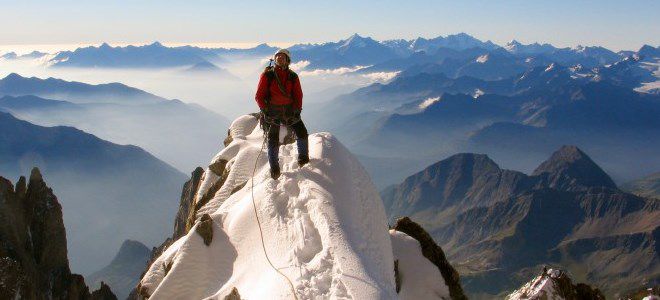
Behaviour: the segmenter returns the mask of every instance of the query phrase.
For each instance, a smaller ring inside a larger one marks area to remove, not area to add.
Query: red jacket
[[[260,109],[268,108],[267,107],[265,100],[268,95],[268,91],[270,90],[270,104],[283,105],[292,104],[293,108],[298,110],[302,110],[302,101],[303,95],[298,75],[293,79],[290,78],[289,71],[278,66],[275,66],[274,70],[279,78],[285,90],[294,99],[291,99],[283,94],[278,86],[276,78],[274,76],[271,80],[270,86],[267,85],[269,80],[265,72],[261,74],[255,98]]]

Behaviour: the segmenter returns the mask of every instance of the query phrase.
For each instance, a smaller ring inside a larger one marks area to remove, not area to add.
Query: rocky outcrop
[[[420,244],[423,256],[437,266],[446,284],[449,288],[451,298],[455,300],[461,299],[467,299],[460,284],[460,277],[457,271],[449,263],[442,249],[438,246],[430,235],[418,224],[414,222],[407,217],[399,218],[393,227],[394,230],[402,232],[417,240]],[[396,269],[398,264],[394,264]]]
[[[201,218],[199,222],[199,224],[196,228],[196,232],[203,238],[205,246],[209,246],[211,244],[213,237],[213,221],[209,214],[204,214]]]
[[[625,293],[623,297],[619,297],[619,299],[640,300],[656,300],[660,299],[660,285],[656,285],[655,287],[645,287],[637,289],[632,290],[627,293]]]
[[[112,292],[109,286],[107,285],[103,282],[101,282],[100,288],[92,293],[90,299],[91,300],[114,300],[118,299]]]
[[[176,239],[182,236],[187,232],[186,225],[191,209],[191,206],[193,202],[200,183],[204,173],[204,169],[197,167],[191,174],[191,178],[184,184],[181,196],[179,207],[177,214],[175,218],[173,238]]]
[[[555,269],[548,269],[544,267],[540,275],[536,277],[519,289],[510,294],[505,299],[512,300],[527,299],[531,300],[554,299],[577,300],[605,300],[604,295],[597,289],[583,283],[573,284],[571,278],[564,271]]]
[[[66,234],[62,217],[62,208],[51,188],[47,186],[39,170],[34,167],[27,184],[24,177],[20,178],[15,188],[9,180],[0,177],[0,284],[0,299],[90,299],[91,296],[82,276],[71,273],[68,260]],[[109,289],[96,293],[100,299],[116,299]]]
[[[145,267],[150,258],[151,250],[141,243],[137,241],[127,240],[122,245],[118,252],[109,265],[91,275],[87,276],[87,280],[92,287],[96,287],[100,286],[102,289],[104,285],[111,287],[119,299],[126,299],[130,291],[136,286]]]
[[[225,296],[224,299],[225,300],[241,300],[241,298],[237,288],[234,287],[229,295]]]

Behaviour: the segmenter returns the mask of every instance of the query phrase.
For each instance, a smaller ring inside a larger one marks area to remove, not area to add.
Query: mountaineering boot
[[[308,142],[307,138],[299,138],[298,140],[297,138],[298,159],[298,164],[300,168],[309,162],[308,149]]]
[[[281,173],[280,174],[280,169],[279,165],[274,165],[276,166],[271,166],[270,170],[270,174],[272,179],[277,180],[279,177]]]
[[[308,155],[299,155],[298,158],[298,164],[300,168],[309,162],[309,158]]]
[[[280,175],[280,168],[278,160],[279,150],[279,146],[270,146],[269,144],[268,149],[268,157],[270,168],[270,173],[272,178],[276,180]]]

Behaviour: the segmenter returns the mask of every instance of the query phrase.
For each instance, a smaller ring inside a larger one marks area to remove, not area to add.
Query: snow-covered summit
[[[366,172],[357,159],[330,133],[316,133],[309,136],[310,163],[301,168],[296,164],[297,151],[294,144],[283,144],[280,149],[281,177],[277,180],[271,180],[263,140],[263,132],[255,115],[244,115],[231,124],[225,148],[216,155],[202,177],[191,207],[195,208],[191,215],[190,230],[166,249],[143,276],[139,286],[140,293],[153,299],[222,299],[236,289],[243,299],[294,299],[288,280],[292,283],[297,299],[409,299],[397,293],[397,286],[410,295],[428,294],[449,297],[438,269],[429,261],[417,261],[422,255],[421,247],[415,248],[415,241],[393,249],[393,241],[401,241],[403,233],[389,232],[386,215],[380,197]],[[432,278],[442,281],[430,286],[427,281],[419,283],[408,281],[395,283],[395,258],[401,271],[417,268],[435,270]],[[262,237],[268,257],[285,278],[270,266],[262,247]]]

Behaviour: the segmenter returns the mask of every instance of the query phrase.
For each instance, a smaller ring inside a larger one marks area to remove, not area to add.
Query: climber
[[[289,68],[291,57],[288,49],[280,49],[274,54],[275,67],[268,66],[261,75],[255,97],[257,103],[261,111],[261,120],[263,127],[267,134],[268,157],[271,177],[276,180],[280,174],[280,168],[278,159],[279,145],[279,135],[280,125],[284,125],[292,129],[297,138],[298,164],[301,167],[309,162],[308,149],[308,132],[301,119],[302,101],[303,95],[298,75]]]

